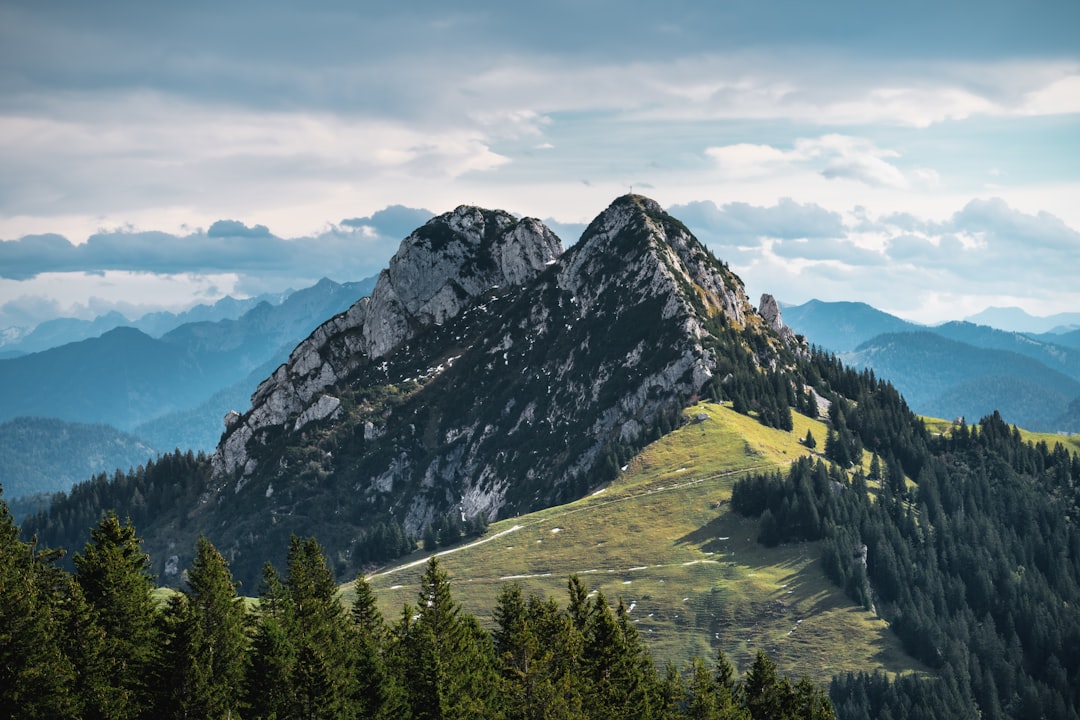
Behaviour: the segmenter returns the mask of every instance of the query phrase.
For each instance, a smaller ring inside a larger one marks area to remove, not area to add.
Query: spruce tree
[[[76,580],[89,607],[93,631],[100,635],[102,643],[96,666],[79,669],[92,677],[85,678],[84,685],[93,691],[84,714],[89,717],[136,718],[147,712],[153,702],[148,680],[156,664],[159,636],[151,592],[154,586],[149,570],[149,556],[142,550],[141,541],[130,523],[121,523],[115,514],[109,511],[91,532],[91,537],[82,554],[75,554]]]
[[[463,717],[487,717],[495,715],[495,702],[491,695],[494,685],[494,653],[489,637],[471,616],[463,616],[460,607],[451,595],[448,578],[434,555],[429,561],[422,576],[415,621],[408,621],[401,631],[404,635],[405,679],[412,715],[419,720],[440,720]]]
[[[164,663],[163,694],[165,698],[161,714],[175,717],[228,718],[238,715],[241,684],[246,654],[246,639],[244,629],[244,607],[236,592],[236,587],[224,558],[204,536],[197,540],[196,555],[187,576],[188,591],[171,599],[166,614],[167,637]]]
[[[321,546],[314,538],[301,539],[293,536],[287,558],[286,594],[288,599],[285,629],[295,653],[295,661],[290,677],[292,692],[291,716],[298,718],[344,718],[349,716],[354,682],[351,631],[344,609],[337,596],[337,585],[327,565]]]
[[[0,498],[0,717],[50,718],[78,715],[78,697],[70,692],[75,676],[74,666],[65,651],[66,637],[60,611],[67,578],[52,564],[55,554],[37,551],[33,544],[19,541],[18,531],[4,501]]]
[[[354,706],[359,718],[402,718],[407,709],[404,696],[404,690],[398,678],[388,667],[388,650],[390,635],[383,617],[377,607],[375,595],[366,579],[361,573],[355,583],[356,595],[350,612],[355,630],[355,667]]]

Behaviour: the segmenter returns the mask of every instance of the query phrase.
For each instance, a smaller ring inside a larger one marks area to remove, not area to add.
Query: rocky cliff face
[[[318,328],[254,394],[250,411],[227,418],[228,430],[212,460],[214,479],[199,524],[222,528],[214,538],[239,568],[241,556],[267,557],[266,548],[293,533],[316,533],[343,566],[387,525],[414,535],[440,520],[493,519],[573,499],[611,477],[637,449],[679,421],[679,413],[694,395],[718,391],[720,380],[737,367],[774,366],[790,355],[793,339],[776,331],[778,316],[767,322],[748,302],[741,281],[703,247],[684,226],[647,198],[625,195],[596,218],[573,248],[562,254],[559,239],[537,221],[466,206],[434,219],[404,240],[370,296]]]
[[[253,474],[257,466],[246,447],[266,429],[292,422],[294,433],[310,422],[338,416],[341,401],[323,392],[345,379],[360,364],[382,357],[418,331],[454,317],[489,289],[524,284],[553,262],[563,252],[559,239],[536,219],[519,220],[508,214],[464,206],[433,219],[405,239],[379,278],[372,294],[320,326],[290,354],[289,360],[259,386],[252,398],[252,408],[243,418],[228,420],[228,433],[211,460],[215,476],[222,478],[239,473],[243,479]]]

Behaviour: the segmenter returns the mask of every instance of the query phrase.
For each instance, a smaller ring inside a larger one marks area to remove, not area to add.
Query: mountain
[[[94,338],[120,326],[134,327],[153,337],[157,337],[185,323],[236,319],[262,302],[268,302],[274,305],[280,304],[291,294],[291,290],[283,293],[265,294],[253,298],[237,299],[227,296],[210,305],[200,304],[180,313],[162,312],[147,313],[133,322],[115,310],[90,320],[71,318],[57,318],[43,322],[28,330],[10,328],[4,333],[0,333],[0,349],[3,353],[2,357],[10,357],[42,351],[73,342]]]
[[[792,329],[806,337],[809,342],[834,352],[846,352],[881,334],[913,331],[927,329],[922,326],[906,321],[860,302],[827,302],[812,300],[801,305],[783,307],[784,320]]]
[[[190,449],[196,451],[213,452],[225,429],[223,419],[236,408],[247,406],[250,402],[251,392],[261,381],[287,360],[291,348],[284,346],[267,361],[253,370],[243,379],[218,391],[198,405],[168,413],[137,425],[131,432],[153,446],[170,449]]]
[[[812,343],[839,354],[845,362],[860,368],[869,368],[898,387],[916,411],[930,416],[979,418],[997,409],[1010,421],[1037,431],[1080,431],[1075,412],[1068,411],[1071,401],[1080,398],[1076,392],[1080,377],[1080,349],[1071,345],[1074,334],[1028,335],[965,322],[951,322],[931,327],[915,325],[861,303],[825,302],[814,300],[800,306],[784,308],[785,323]]]
[[[1058,333],[1054,333],[1032,334],[1031,337],[1041,341],[1059,345],[1065,347],[1080,349],[1080,329]]]
[[[783,323],[771,295],[752,308],[737,277],[650,199],[625,195],[603,212],[570,251],[538,221],[466,206],[432,220],[405,239],[371,294],[317,328],[255,392],[250,410],[229,415],[227,432],[211,458],[175,451],[120,477],[83,482],[21,528],[45,545],[79,548],[104,507],[134,519],[161,582],[178,584],[199,536],[212,540],[249,593],[267,560],[281,568],[286,545],[309,547],[325,578],[349,579],[405,554],[377,583],[395,613],[410,596],[429,603],[431,585],[418,586],[412,571],[439,547],[472,563],[454,566],[477,595],[510,581],[549,594],[554,573],[578,573],[579,598],[620,593],[618,632],[667,645],[745,657],[759,647],[821,677],[853,668],[917,670],[902,676],[848,672],[833,678],[833,696],[845,718],[900,717],[1075,717],[1080,706],[1080,615],[1079,459],[1068,446],[1026,436],[995,412],[975,422],[927,422],[915,416],[898,390],[871,372],[847,367],[835,354],[813,351]],[[924,332],[877,336],[907,347],[929,380],[967,359],[965,347],[996,360],[978,372],[1023,362],[1037,388],[1075,382],[1018,353],[979,348]],[[415,613],[407,606],[393,632],[406,633]],[[286,584],[314,567],[290,562]],[[266,574],[268,596],[281,597],[274,573]]]
[[[1080,382],[1031,358],[1009,351],[980,348],[944,337],[933,331],[881,335],[859,346],[855,351],[840,355],[845,363],[857,368],[872,368],[877,375],[894,383],[916,412],[935,417],[953,418],[959,416],[973,419],[980,418],[997,410],[1008,420],[1028,429],[1040,431],[1080,431],[1080,427],[1057,425],[1072,401],[1080,396]]]
[[[615,474],[636,449],[678,423],[679,411],[697,394],[734,392],[750,404],[775,393],[774,384],[759,381],[753,367],[782,368],[801,347],[772,310],[764,317],[750,305],[739,279],[653,201],[635,195],[618,199],[590,225],[576,245],[564,253],[560,240],[537,220],[466,206],[431,220],[404,240],[370,295],[316,329],[254,393],[250,410],[230,415],[227,431],[207,467],[198,507],[183,507],[154,519],[144,532],[157,563],[192,533],[207,532],[228,552],[242,581],[253,583],[268,553],[283,553],[289,536],[317,526],[320,539],[339,557],[339,571],[356,572],[353,549],[376,536],[415,537],[448,521],[480,528],[490,520],[576,498]],[[374,555],[400,553],[397,541]],[[780,417],[768,400],[761,411]]]
[[[69,490],[74,484],[100,473],[112,474],[117,468],[125,472],[146,462],[158,452],[139,438],[107,426],[70,423],[52,419],[22,417],[0,424],[0,466],[3,470],[2,482],[5,498],[10,498]]]
[[[1035,337],[1016,332],[1009,332],[982,325],[976,325],[969,322],[951,322],[933,327],[931,331],[943,337],[977,347],[991,349],[1008,351],[1034,359],[1049,368],[1060,372],[1080,382],[1080,348],[1075,348],[1055,342],[1060,336],[1051,334]]]
[[[1080,328],[1080,313],[1061,313],[1045,317],[1033,316],[1018,307],[990,307],[980,312],[965,318],[968,322],[981,325],[987,325],[1001,330],[1036,334],[1052,332],[1058,333],[1071,331]]]
[[[108,424],[126,430],[167,414],[196,406],[220,390],[246,378],[248,373],[293,345],[321,321],[348,306],[371,287],[372,281],[339,284],[325,279],[310,288],[293,293],[277,307],[263,300],[236,320],[206,321],[185,324],[156,339],[135,328],[117,327],[98,337],[15,358],[0,360],[0,421],[20,416],[52,417],[71,422]],[[222,429],[217,421],[214,430]]]
[[[157,415],[179,408],[191,398],[199,398],[204,394],[205,378],[195,355],[130,328],[120,326],[99,337],[0,362],[0,394],[4,399],[0,409],[0,421],[22,416],[52,417],[74,422],[97,424],[103,423],[126,429]]]

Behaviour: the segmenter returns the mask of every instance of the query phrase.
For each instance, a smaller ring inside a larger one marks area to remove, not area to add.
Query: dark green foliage
[[[172,598],[164,614],[166,633],[162,663],[159,717],[227,718],[238,714],[243,673],[248,643],[244,628],[245,611],[225,560],[205,537],[198,540],[195,558],[187,577],[188,591]]]
[[[72,593],[69,580],[56,570],[51,553],[40,551],[32,544],[21,542],[6,505],[0,497],[0,717],[50,718],[76,715],[79,710],[79,698],[69,691],[76,678],[76,670],[67,652],[63,615]]]
[[[159,457],[124,473],[118,471],[111,477],[103,473],[72,488],[70,492],[56,494],[48,511],[27,517],[22,524],[23,537],[35,535],[46,537],[58,547],[79,547],[85,542],[87,531],[97,523],[105,511],[111,509],[120,516],[130,518],[135,525],[141,527],[179,507],[196,507],[200,497],[207,489],[207,463],[205,455],[176,451]],[[177,520],[181,530],[187,522],[186,514]],[[62,564],[66,569],[73,569],[68,561]]]
[[[568,608],[534,595],[526,599],[516,585],[505,586],[493,614],[497,627],[491,634],[453,600],[447,576],[433,557],[425,571],[417,607],[405,606],[398,624],[387,628],[364,577],[358,578],[351,612],[346,612],[316,540],[292,538],[284,582],[270,564],[265,565],[258,615],[246,618],[225,560],[205,538],[199,540],[185,590],[158,611],[150,601],[146,561],[133,527],[110,514],[102,519],[76,563],[79,572],[74,578],[51,564],[56,554],[19,541],[5,503],[0,504],[0,716],[23,718],[124,718],[128,717],[457,719],[462,718],[575,720],[708,718],[718,720],[747,720],[758,707],[779,708],[782,717],[832,718],[822,691],[803,681],[793,687],[762,655],[758,658],[769,673],[752,671],[741,684],[721,652],[713,670],[695,661],[684,678],[671,666],[661,679],[622,602],[613,610],[599,592],[592,599],[577,577],[570,578]]]
[[[1063,448],[1027,443],[995,413],[975,426],[959,425],[947,436],[932,439],[892,390],[876,382],[872,374],[843,371],[829,358],[820,358],[813,368],[825,385],[859,399],[858,405],[833,401],[832,421],[850,433],[852,444],[841,441],[842,432],[829,432],[835,454],[843,444],[874,449],[869,478],[802,459],[785,475],[759,476],[736,482],[731,506],[745,515],[760,516],[760,540],[764,543],[824,539],[822,557],[825,572],[857,602],[884,615],[909,652],[940,672],[949,702],[946,714],[962,718],[977,709],[985,717],[1076,717],[1080,703],[1080,655],[1080,616],[1070,610],[1080,601],[1080,533],[1074,519],[1080,516],[1080,463]],[[905,684],[872,692],[851,689],[878,681],[861,675],[844,681],[844,706],[871,707],[870,717],[878,717],[875,704],[928,702],[933,692]],[[866,491],[867,479],[881,486],[874,502]],[[905,476],[916,480],[917,490],[909,491]]]
[[[462,614],[460,607],[452,597],[447,576],[432,556],[422,577],[415,617],[395,631],[402,641],[399,650],[404,653],[404,684],[412,717],[418,720],[473,717],[494,717],[498,699],[494,693],[496,677],[494,650],[490,636],[481,629],[474,617]]]
[[[131,523],[121,523],[115,514],[110,512],[98,524],[81,554],[75,554],[75,579],[89,607],[89,631],[100,635],[101,644],[94,663],[78,668],[86,677],[86,686],[92,694],[87,703],[86,714],[93,717],[138,718],[152,706],[152,689],[149,682],[159,657],[160,641],[155,608],[150,593],[154,586],[148,571],[149,560]]]

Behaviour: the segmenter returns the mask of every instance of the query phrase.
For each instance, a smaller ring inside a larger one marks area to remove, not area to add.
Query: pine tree
[[[626,617],[625,607],[620,603],[618,615],[612,613],[602,592],[597,592],[591,604],[584,634],[585,643],[582,658],[582,669],[585,682],[583,703],[586,714],[593,718],[651,718],[658,704],[655,673],[639,638]]]
[[[18,540],[18,531],[4,501],[0,498],[0,717],[50,718],[78,715],[77,698],[69,690],[76,677],[73,665],[64,650],[66,643],[65,628],[60,618],[60,608],[66,584],[64,575],[53,565],[54,553],[38,552],[33,544]]]
[[[377,607],[375,595],[365,577],[360,574],[355,583],[356,594],[351,611],[356,637],[354,703],[358,717],[365,718],[403,718],[407,710],[403,689],[397,676],[388,668],[387,651],[390,639],[389,632],[383,617]]]
[[[762,651],[758,651],[751,667],[747,673],[742,686],[742,693],[745,706],[753,720],[774,720],[789,717],[789,711],[793,703],[791,685],[786,679],[779,676],[776,665]]]
[[[351,630],[344,609],[337,596],[337,585],[327,565],[321,546],[314,538],[301,539],[293,536],[288,553],[286,589],[288,614],[285,628],[295,652],[295,662],[290,675],[292,693],[291,716],[298,718],[344,718],[350,716],[350,700],[354,695],[354,679]]]
[[[141,549],[141,541],[130,523],[121,524],[115,513],[108,512],[91,532],[91,537],[82,554],[75,554],[76,579],[90,609],[91,621],[103,641],[97,667],[80,668],[82,672],[92,674],[85,684],[93,691],[85,715],[92,717],[127,718],[139,717],[149,709],[152,699],[148,681],[155,666],[159,640],[152,597],[153,582],[149,572],[149,557]]]
[[[429,718],[436,720],[464,717],[489,717],[495,715],[496,704],[492,695],[496,682],[494,650],[490,637],[472,616],[462,614],[460,606],[452,597],[448,578],[433,555],[429,560],[422,577],[415,620],[405,629],[406,685],[413,716],[419,720]]]
[[[175,717],[228,718],[238,714],[240,691],[246,651],[244,624],[245,611],[224,558],[204,536],[197,540],[196,555],[187,576],[188,590],[170,601],[166,615],[167,638],[164,662],[165,676],[162,683],[165,699],[161,712]]]

